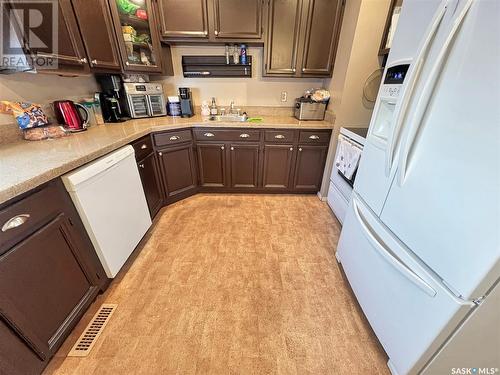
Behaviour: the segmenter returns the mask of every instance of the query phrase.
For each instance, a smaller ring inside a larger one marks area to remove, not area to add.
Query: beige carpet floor
[[[386,356],[363,315],[334,257],[340,226],[325,203],[312,196],[250,195],[197,195],[162,210],[148,235],[106,292],[97,299],[46,369],[45,374],[323,374],[388,374]],[[118,303],[117,309],[89,356],[84,358],[65,357],[101,303]]]

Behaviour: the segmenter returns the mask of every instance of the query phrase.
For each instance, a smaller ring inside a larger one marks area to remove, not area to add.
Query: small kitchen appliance
[[[125,92],[129,111],[132,118],[137,118],[161,116],[165,116],[167,113],[166,108],[166,104],[161,84],[157,83],[130,83],[126,82],[123,84]]]
[[[317,102],[310,98],[302,97],[295,100],[295,109],[294,113],[295,117],[299,120],[323,120],[328,102]]]
[[[179,88],[179,93],[181,105],[181,117],[192,117],[194,114],[192,99],[192,94],[190,88],[182,87],[183,88]]]
[[[86,130],[89,118],[89,113],[87,109],[82,105],[74,102],[70,100],[61,100],[53,102],[54,112],[58,122],[65,127],[68,131],[75,132]]]
[[[117,75],[112,75],[106,74],[104,75],[96,75],[96,78],[100,85],[102,90],[99,94],[99,97],[104,121],[110,123],[123,122],[129,118],[127,111],[127,104],[125,98],[121,77]]]

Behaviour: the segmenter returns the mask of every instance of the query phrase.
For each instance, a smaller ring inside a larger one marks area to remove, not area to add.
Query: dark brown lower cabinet
[[[73,205],[60,180],[56,180],[17,201],[0,207],[0,224],[5,228],[0,235],[0,370],[10,374],[32,374],[40,373],[100,291],[105,289],[108,281],[87,235]],[[8,222],[14,222],[17,224],[9,227]]]
[[[326,159],[326,155],[328,148],[327,146],[305,145],[299,145],[296,161],[292,188],[297,191],[306,191],[317,192],[320,188]]]
[[[196,193],[197,189],[197,183],[196,166],[192,143],[190,143],[173,146],[162,149],[158,152],[158,157],[163,183],[163,188],[165,196],[165,203],[169,204]]]
[[[290,187],[290,181],[292,170],[292,165],[294,153],[294,148],[292,144],[265,144],[264,146],[263,179],[263,188],[270,190],[288,190]]]
[[[155,158],[155,153],[151,153],[138,163],[137,163],[146,199],[151,216],[153,219],[163,205],[163,197],[159,172]]]
[[[227,187],[226,153],[225,152],[226,147],[224,143],[198,143],[197,146],[198,166],[199,178],[199,183],[201,187]]]
[[[239,144],[235,143],[230,145],[229,154],[230,162],[231,182],[230,186],[233,188],[242,189],[254,189],[258,187],[259,183],[259,168],[260,144]]]

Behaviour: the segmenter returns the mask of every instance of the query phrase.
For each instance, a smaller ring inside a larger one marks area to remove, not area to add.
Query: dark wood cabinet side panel
[[[208,38],[208,11],[207,0],[158,0],[159,18],[161,27],[159,32],[163,38]]]
[[[146,199],[151,217],[154,218],[154,217],[161,207],[163,203],[163,197],[159,175],[159,171],[156,162],[154,153],[151,153],[140,161],[138,163],[138,168]]]

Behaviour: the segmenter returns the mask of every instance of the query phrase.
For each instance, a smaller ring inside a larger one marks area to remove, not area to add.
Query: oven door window
[[[152,116],[158,116],[165,115],[166,113],[165,101],[162,95],[149,95],[149,97],[151,112]]]
[[[132,117],[146,117],[149,115],[148,112],[148,106],[147,97],[144,95],[130,95],[129,98],[129,102],[130,104]]]

